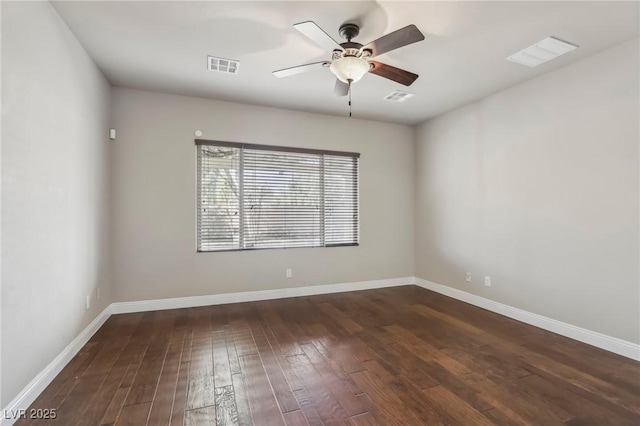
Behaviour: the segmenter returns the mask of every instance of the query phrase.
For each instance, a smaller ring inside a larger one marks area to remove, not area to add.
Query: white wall
[[[119,137],[114,145],[113,172],[113,230],[115,301],[126,301],[235,292],[405,277],[413,276],[413,131],[411,127],[170,95],[116,88],[113,93],[113,114]],[[361,239],[359,247],[281,249],[234,252],[196,253],[195,169],[196,153],[194,132],[197,128],[203,130],[205,139],[361,152],[360,175]],[[285,268],[293,268],[293,278],[285,279]]]
[[[110,88],[108,83],[48,2],[1,2],[2,22],[2,201],[2,376],[0,406],[4,407],[91,321],[110,303],[108,220],[108,144],[107,140]],[[85,311],[85,297],[92,294],[93,303],[90,311]],[[102,290],[101,300],[95,301],[95,291],[99,285]]]
[[[418,277],[453,287],[536,313],[636,343],[640,341],[639,222],[639,47],[636,39],[424,123],[417,130],[416,162],[416,273]],[[492,276],[492,288],[483,287],[483,275]],[[472,272],[473,284],[464,283],[465,272]]]

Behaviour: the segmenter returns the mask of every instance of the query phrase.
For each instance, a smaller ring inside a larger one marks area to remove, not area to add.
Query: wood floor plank
[[[125,374],[118,389],[113,394],[110,402],[101,420],[98,424],[114,424],[117,420],[124,406],[126,398],[144,356],[148,347],[147,345],[135,345],[135,341],[130,341],[134,346],[132,350],[133,354],[129,360],[129,363]]]
[[[167,335],[159,334],[159,336],[152,339],[146,352],[132,385],[126,401],[126,405],[131,405],[140,404],[146,402],[152,402],[153,400],[168,347],[169,340]]]
[[[121,353],[125,346],[127,339],[116,339],[112,341],[104,342],[100,344],[101,350],[88,366],[86,370],[76,380],[76,384],[69,392],[57,410],[58,417],[55,419],[62,424],[65,423],[75,424],[84,419],[84,413],[92,406],[101,411],[102,409],[106,410],[108,399],[102,394],[98,392],[102,385],[108,377],[108,374],[119,358]],[[122,372],[119,368],[115,373],[116,379],[120,381],[126,370],[126,366],[122,366]],[[90,415],[101,418],[100,414],[92,411]],[[118,387],[112,386],[112,393]],[[101,398],[96,401],[97,395]]]
[[[366,413],[350,418],[352,425],[357,426],[384,426],[375,419],[375,418],[370,412],[366,412]]]
[[[114,395],[120,386],[130,366],[136,357],[142,357],[143,351],[135,351],[141,348],[132,345],[125,348],[111,370],[108,372],[104,381],[89,405],[82,415],[82,421],[88,424],[98,424],[106,413],[110,405]]]
[[[361,332],[363,330],[362,326],[338,309],[332,304],[328,303],[322,303],[318,305],[322,311],[330,318],[342,327],[347,331],[351,333]]]
[[[527,426],[531,424],[522,419],[510,416],[504,413],[500,409],[493,408],[485,411],[482,414],[496,425],[505,426]]]
[[[303,353],[298,343],[291,332],[275,310],[270,308],[262,311],[262,320],[273,335],[281,353],[287,356],[297,355]]]
[[[118,315],[111,316],[30,407],[58,409],[56,420],[19,419],[16,426],[47,424],[64,426],[163,425],[259,425],[362,425],[399,426],[491,424],[508,425],[640,425],[640,363],[411,285],[357,292]]]
[[[115,424],[117,426],[140,426],[147,425],[147,421],[149,412],[151,407],[151,402],[148,402],[139,404],[129,405],[124,407],[118,419]]]
[[[262,327],[258,324],[252,324],[252,334],[266,373],[269,379],[274,394],[283,413],[291,411],[299,410],[298,404],[293,394],[290,386],[285,377],[281,367],[266,336]]]
[[[375,327],[381,327],[396,323],[397,317],[389,310],[382,310],[366,296],[372,292],[364,291],[346,294],[339,298],[334,298],[331,303],[341,311],[345,313],[364,329]]]
[[[187,323],[188,328],[192,331],[194,339],[205,338],[209,337],[212,330],[211,315],[211,308],[205,307],[197,307],[195,308],[190,308],[190,312]]]
[[[321,377],[311,362],[305,354],[300,355],[294,355],[287,358],[290,364],[299,376],[304,378],[304,387],[316,411],[324,423],[335,423],[347,419],[349,416],[335,396],[325,385]]]
[[[275,328],[281,330],[282,334],[278,334],[278,338],[284,338],[287,340],[281,342],[291,346],[287,348],[283,348],[287,356],[302,353],[298,344],[307,342],[307,337],[304,328],[304,324],[308,322],[313,321],[312,316],[314,308],[309,306],[304,300],[298,299],[285,299],[280,301],[265,301],[266,309],[262,309],[262,317],[267,325]],[[269,314],[264,315],[265,311]],[[269,313],[273,313],[270,317]],[[274,324],[273,320],[277,321]]]
[[[189,381],[187,393],[187,399],[186,410],[191,410],[204,407],[215,404],[215,389],[213,383],[213,378],[210,376],[199,376],[199,377],[191,379]]]
[[[611,383],[589,374],[588,372],[579,370],[570,365],[558,362],[507,340],[488,334],[483,337],[491,344],[503,349],[516,355],[525,358],[532,372],[540,371],[552,376],[554,376],[583,389],[628,411],[636,415],[640,416],[640,399],[635,395],[624,388],[616,386]]]
[[[391,376],[386,369],[381,366],[377,361],[373,360],[365,363],[370,378],[373,378],[378,385],[397,396],[401,404],[405,407],[407,412],[406,421],[410,423],[415,423],[416,419],[426,424],[438,424],[448,420],[442,418],[443,416],[439,414],[432,407],[425,403],[419,388],[415,386],[411,380],[403,380],[403,378]]]
[[[422,391],[426,398],[434,403],[430,405],[442,414],[452,417],[462,425],[466,424],[470,424],[482,426],[489,426],[494,424],[490,420],[460,398],[442,386],[436,386]]]
[[[608,399],[574,384],[568,381],[563,380],[556,376],[541,370],[533,370],[534,374],[551,383],[558,388],[567,390],[578,397],[571,397],[573,401],[579,397],[591,404],[593,409],[597,407],[606,409],[610,412],[615,413],[615,418],[627,419],[640,424],[640,416],[626,408],[625,406],[616,404]],[[533,386],[528,390],[535,391]],[[584,415],[576,416],[584,419]],[[542,393],[537,394],[544,398]],[[522,380],[526,383],[529,381]]]
[[[600,405],[591,403],[591,401],[587,400],[572,392],[570,388],[564,387],[535,374],[533,374],[520,380],[529,388],[533,390],[547,400],[560,407],[573,415],[573,419],[569,420],[568,424],[574,423],[575,424],[587,423],[587,418],[593,424],[631,425],[637,422],[638,419],[633,416],[624,417]]]
[[[640,395],[640,373],[637,367],[634,369],[625,367],[617,364],[611,356],[603,350],[596,348],[590,349],[589,352],[594,352],[597,356],[586,357],[578,351],[583,347],[578,348],[572,343],[566,342],[569,338],[557,339],[564,336],[553,337],[554,341],[565,343],[550,345],[545,343],[549,338],[549,333],[542,338],[537,338],[531,342],[527,343],[523,346],[530,350],[540,354],[554,361],[565,365],[569,365],[581,371],[587,371],[593,376],[605,381],[613,384],[617,387],[625,390],[631,394]]]
[[[441,320],[459,329],[463,333],[471,335],[483,335],[486,331],[475,326],[471,323],[462,319],[460,319],[455,315],[444,313],[430,307],[418,304],[411,305],[411,309],[415,312],[426,317],[433,317]]]
[[[342,367],[340,363],[336,358],[333,353],[329,350],[317,340],[313,339],[311,342],[315,348],[322,356],[334,373],[351,392],[355,395],[359,395],[363,392],[355,383]],[[357,352],[356,348],[353,355]],[[356,360],[360,363],[360,359]],[[352,367],[351,370],[355,370]]]
[[[384,389],[385,385],[377,381],[370,372],[366,370],[350,374],[354,379],[366,392],[358,396],[376,422],[382,425],[397,426],[416,425],[420,424],[418,417],[409,412],[398,396]]]
[[[245,379],[246,385],[245,387],[254,422],[263,422],[272,426],[284,425],[284,421],[279,407],[277,403],[259,355],[255,354],[240,356],[241,368]]]
[[[225,340],[225,344],[227,348],[227,353],[229,362],[229,366],[231,375],[240,374],[241,372],[240,366],[235,344],[232,330],[230,325],[226,324],[224,328]]]
[[[516,380],[527,376],[533,373],[527,367],[529,366],[523,358],[513,356],[489,345],[485,345],[471,352],[457,348],[446,348],[440,351],[450,358],[456,360],[461,364],[465,365],[469,369],[477,369],[481,368],[492,371],[499,375],[505,380]]]
[[[179,426],[183,424],[186,405],[189,377],[189,373],[191,357],[193,335],[191,330],[185,330],[185,339],[182,348],[179,371],[178,372],[174,397],[172,404],[170,423],[171,426]]]
[[[570,414],[541,398],[532,399],[532,394],[524,391],[521,387],[514,386],[511,384],[507,386],[502,386],[497,382],[486,376],[480,373],[475,373],[465,377],[465,381],[476,390],[483,393],[483,398],[487,400],[490,404],[500,411],[506,414],[510,418],[527,423],[534,423],[539,422],[546,425],[560,425],[572,418]]]
[[[370,347],[375,350],[378,355],[376,359],[379,363],[393,375],[401,375],[412,380],[417,387],[423,389],[435,386],[439,383],[430,374],[425,363],[421,359],[411,352],[400,348],[397,344],[389,344],[385,338],[388,333],[380,330],[373,330],[360,333],[357,336]]]
[[[233,385],[232,384],[231,375],[231,369],[229,361],[229,356],[227,348],[227,343],[224,330],[220,330],[212,333],[213,359],[214,382],[215,388],[221,388]]]
[[[210,317],[211,326],[211,330],[215,332],[224,331],[225,326],[228,324],[228,318],[225,309],[221,306],[214,307],[216,308],[210,307],[207,310]]]
[[[231,324],[236,351],[238,357],[257,354],[258,352],[252,336],[250,328],[246,320],[234,320]]]
[[[309,398],[307,391],[303,388],[294,391],[294,395],[304,415],[306,420],[310,426],[321,426],[324,424],[318,414]]]
[[[122,411],[126,397],[129,391],[129,387],[125,388],[119,387],[112,396],[111,401],[105,412],[101,421],[95,424],[106,425],[113,425],[117,421],[119,416]]]
[[[212,342],[211,334],[199,333],[192,341],[191,355],[187,393],[186,410],[191,410],[211,406],[215,404],[215,394],[213,376],[213,365]]]
[[[180,326],[175,328],[171,338],[161,372],[149,417],[149,423],[153,425],[169,425],[171,418],[172,407],[176,394],[176,390],[186,330],[186,326]]]
[[[220,387],[215,387],[215,403],[216,425],[221,426],[230,425],[228,426],[238,425],[238,413],[235,396],[234,389],[232,385]]]
[[[68,394],[75,385],[77,380],[84,372],[100,349],[99,342],[91,341],[86,344],[70,362],[64,367],[55,380],[50,383],[30,408],[35,409],[57,409]],[[27,425],[33,424],[32,419],[24,419],[19,421],[20,424]]]
[[[329,366],[314,345],[309,343],[301,344],[302,349],[313,365],[323,383],[335,397],[345,411],[350,416],[354,416],[365,413],[366,409],[356,395],[352,393],[348,387],[340,378]]]
[[[301,410],[297,410],[295,411],[291,411],[283,414],[283,417],[287,426],[308,426],[309,424],[306,418]]]
[[[379,330],[363,336],[370,346],[378,348],[382,345],[378,352],[384,355],[378,364],[393,375],[395,369],[389,366],[388,361],[401,368],[405,365],[406,372],[399,370],[394,373],[398,376],[410,381],[412,385],[421,390],[430,388],[438,384],[445,387],[463,399],[479,411],[483,411],[492,408],[492,405],[482,398],[482,394],[466,383],[462,377],[455,373],[462,370],[456,367],[452,372],[436,361],[443,358],[431,346],[426,350],[427,356],[417,355],[397,342],[396,337],[385,331]],[[388,351],[397,351],[398,357],[388,357]],[[410,360],[412,364],[406,365]],[[450,365],[446,361],[444,365]],[[415,349],[420,351],[419,346]]]
[[[282,351],[271,329],[267,327],[264,331],[266,337],[272,349],[292,392],[299,390],[304,389],[304,378],[298,376],[296,372],[288,362],[286,353]]]
[[[248,426],[253,424],[251,412],[247,396],[246,387],[242,374],[234,374],[232,377],[236,406],[238,422],[238,426]]]
[[[185,412],[184,426],[191,426],[216,425],[216,414],[214,405],[213,406],[205,407],[189,410]]]
[[[358,340],[350,333],[343,334],[338,330],[329,331],[331,326],[327,327],[328,324],[314,324],[308,328],[315,334],[314,344],[321,353],[331,353],[343,370],[347,373],[351,373],[366,370],[361,361],[356,356],[356,350],[361,346],[367,346]],[[340,338],[333,333],[336,331],[344,337]],[[374,358],[370,356],[368,359]]]

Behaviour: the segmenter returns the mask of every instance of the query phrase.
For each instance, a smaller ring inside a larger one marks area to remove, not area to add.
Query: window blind
[[[272,248],[323,247],[358,244],[358,172],[359,154],[351,153],[197,140],[197,251],[239,250]]]

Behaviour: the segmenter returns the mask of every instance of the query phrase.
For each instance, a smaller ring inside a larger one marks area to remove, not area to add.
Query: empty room
[[[1,245],[0,425],[265,425],[640,425],[640,1],[496,2],[472,1],[148,1],[1,1]]]

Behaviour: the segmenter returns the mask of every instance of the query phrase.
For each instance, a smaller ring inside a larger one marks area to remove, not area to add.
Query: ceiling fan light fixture
[[[353,83],[358,81],[370,70],[370,64],[366,59],[352,56],[344,56],[333,61],[330,66],[331,72],[340,80],[345,83]]]

